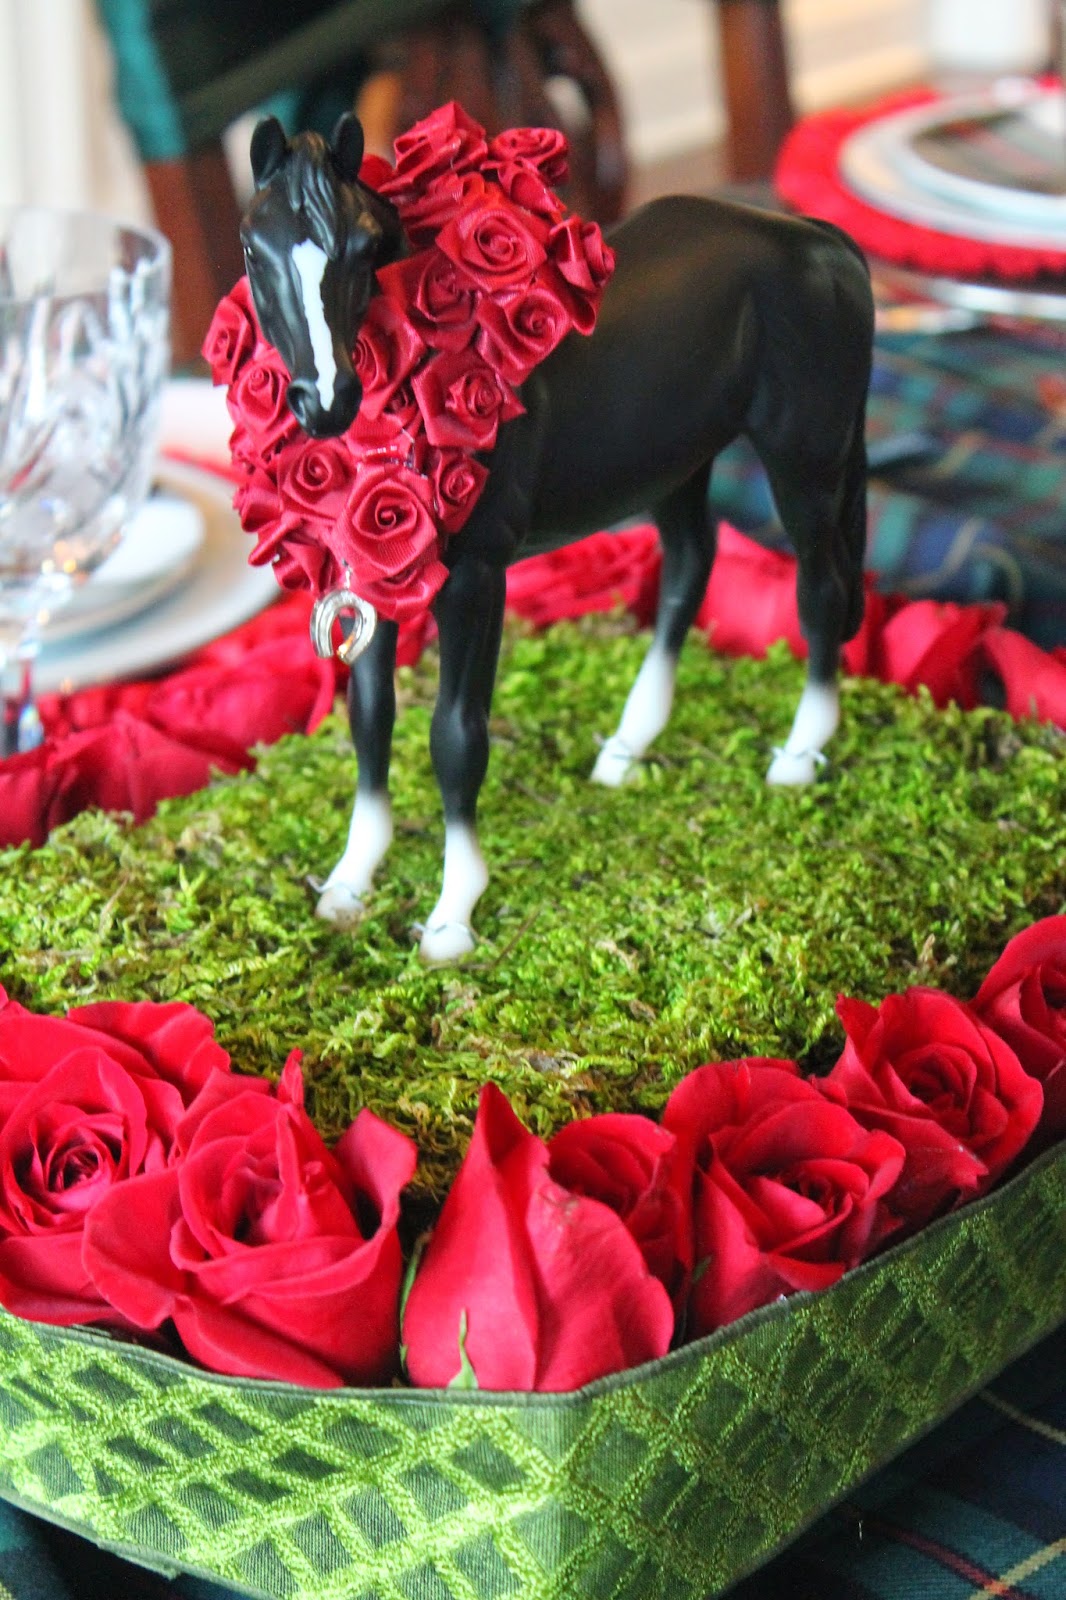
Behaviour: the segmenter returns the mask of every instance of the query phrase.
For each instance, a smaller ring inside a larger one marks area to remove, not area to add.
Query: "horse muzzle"
[[[291,381],[287,390],[287,401],[290,409],[303,430],[315,440],[335,437],[347,431],[354,421],[362,399],[362,387],[356,375],[340,373],[337,377],[334,387],[332,401],[328,407],[323,404],[316,384],[306,379],[298,378]]]

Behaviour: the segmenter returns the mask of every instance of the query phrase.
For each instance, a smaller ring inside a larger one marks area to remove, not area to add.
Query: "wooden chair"
[[[311,126],[327,131],[375,71],[392,66],[401,86],[394,108],[395,132],[451,97],[459,100],[492,131],[517,124],[560,124],[561,118],[543,86],[550,75],[570,76],[587,111],[568,131],[575,152],[571,205],[606,222],[621,212],[626,169],[620,115],[608,74],[567,0],[378,0],[95,0],[114,58],[116,100],[143,164],[157,221],[174,245],[173,343],[176,366],[194,361],[217,302],[243,271],[238,234],[238,206],[222,143],[223,133],[238,117],[268,103],[292,129]]]
[[[727,109],[727,156],[730,179],[739,182],[753,182],[770,178],[781,143],[795,121],[789,85],[787,51],[779,0],[712,0],[717,16],[722,75]]]

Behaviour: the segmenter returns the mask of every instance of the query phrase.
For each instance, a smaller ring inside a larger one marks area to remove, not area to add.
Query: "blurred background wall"
[[[134,220],[148,220],[150,210],[141,176],[110,103],[108,54],[88,0],[0,0],[0,202],[30,200],[104,209]],[[581,0],[580,13],[599,44],[622,97],[629,146],[635,166],[653,163],[717,141],[723,129],[723,107],[716,66],[716,31],[710,0]],[[785,18],[798,112],[851,100],[922,77],[928,65],[928,0],[785,0]]]

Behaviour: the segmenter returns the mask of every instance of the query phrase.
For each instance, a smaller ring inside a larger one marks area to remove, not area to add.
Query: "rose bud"
[[[864,1129],[845,1108],[824,1097],[815,1082],[801,1078],[792,1062],[747,1059],[707,1065],[689,1074],[672,1093],[663,1118],[694,1162],[694,1281],[685,1333],[691,1337],[703,1335],[782,1295],[826,1288],[875,1250],[900,1224],[885,1202],[903,1166],[904,1150],[892,1136]]]
[[[111,1002],[72,1009],[65,1018],[35,1015],[9,999],[0,987],[0,1303],[18,1315],[59,1324],[119,1319],[92,1283],[82,1261],[83,1230],[95,1207],[111,1193],[124,1194],[127,1181],[141,1173],[163,1173],[176,1155],[180,1125],[198,1094],[214,1083],[246,1084],[229,1076],[229,1057],[215,1041],[210,1021],[189,1005]]]
[[[1066,916],[1054,916],[1035,923],[1011,940],[981,986],[973,1007],[980,1019],[1010,1044],[1026,1072],[1041,1082],[1044,1094],[1043,1112],[1033,1139],[1043,1148],[1066,1133]]]
[[[555,1151],[521,1125],[500,1089],[489,1083],[482,1091],[470,1147],[450,1191],[407,1300],[402,1329],[409,1377],[418,1386],[445,1386],[460,1379],[490,1390],[568,1391],[601,1376],[664,1354],[672,1341],[674,1314],[669,1292],[654,1272],[626,1218],[631,1219],[657,1265],[664,1260],[671,1279],[684,1264],[685,1241],[663,1245],[661,1228],[665,1215],[675,1222],[670,1146],[653,1126],[606,1158],[602,1130],[582,1152],[571,1138]],[[553,1174],[554,1164],[603,1198],[571,1189]]]
[[[937,1214],[984,1192],[1018,1155],[1039,1121],[1043,1099],[1040,1084],[1025,1072],[1012,1048],[961,1002],[936,990],[919,987],[886,998],[878,1008],[856,999],[839,998],[836,1007],[847,1036],[844,1051],[826,1081],[827,1092],[837,1093],[863,1126],[883,1129],[899,1140],[906,1152],[906,1163],[890,1204],[911,1224],[919,1227]]]
[[[364,1109],[331,1153],[305,1114],[298,1053],[293,1052],[275,1095],[241,1094],[194,1118],[184,1159],[172,1169],[133,1179],[94,1211],[85,1237],[84,1260],[99,1291],[135,1326],[154,1330],[170,1318],[188,1353],[211,1369],[237,1376],[280,1379],[318,1387],[389,1382],[397,1364],[398,1302],[402,1263],[397,1231],[400,1192],[413,1173],[417,1154],[412,1142]]]

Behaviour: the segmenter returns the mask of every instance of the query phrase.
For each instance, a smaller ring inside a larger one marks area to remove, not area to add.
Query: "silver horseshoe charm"
[[[373,606],[347,588],[329,590],[315,601],[309,623],[311,640],[316,653],[320,658],[327,658],[335,653],[344,665],[349,666],[368,648],[375,631],[377,614]],[[354,612],[354,623],[351,634],[334,649],[332,638],[333,626],[343,612]]]

